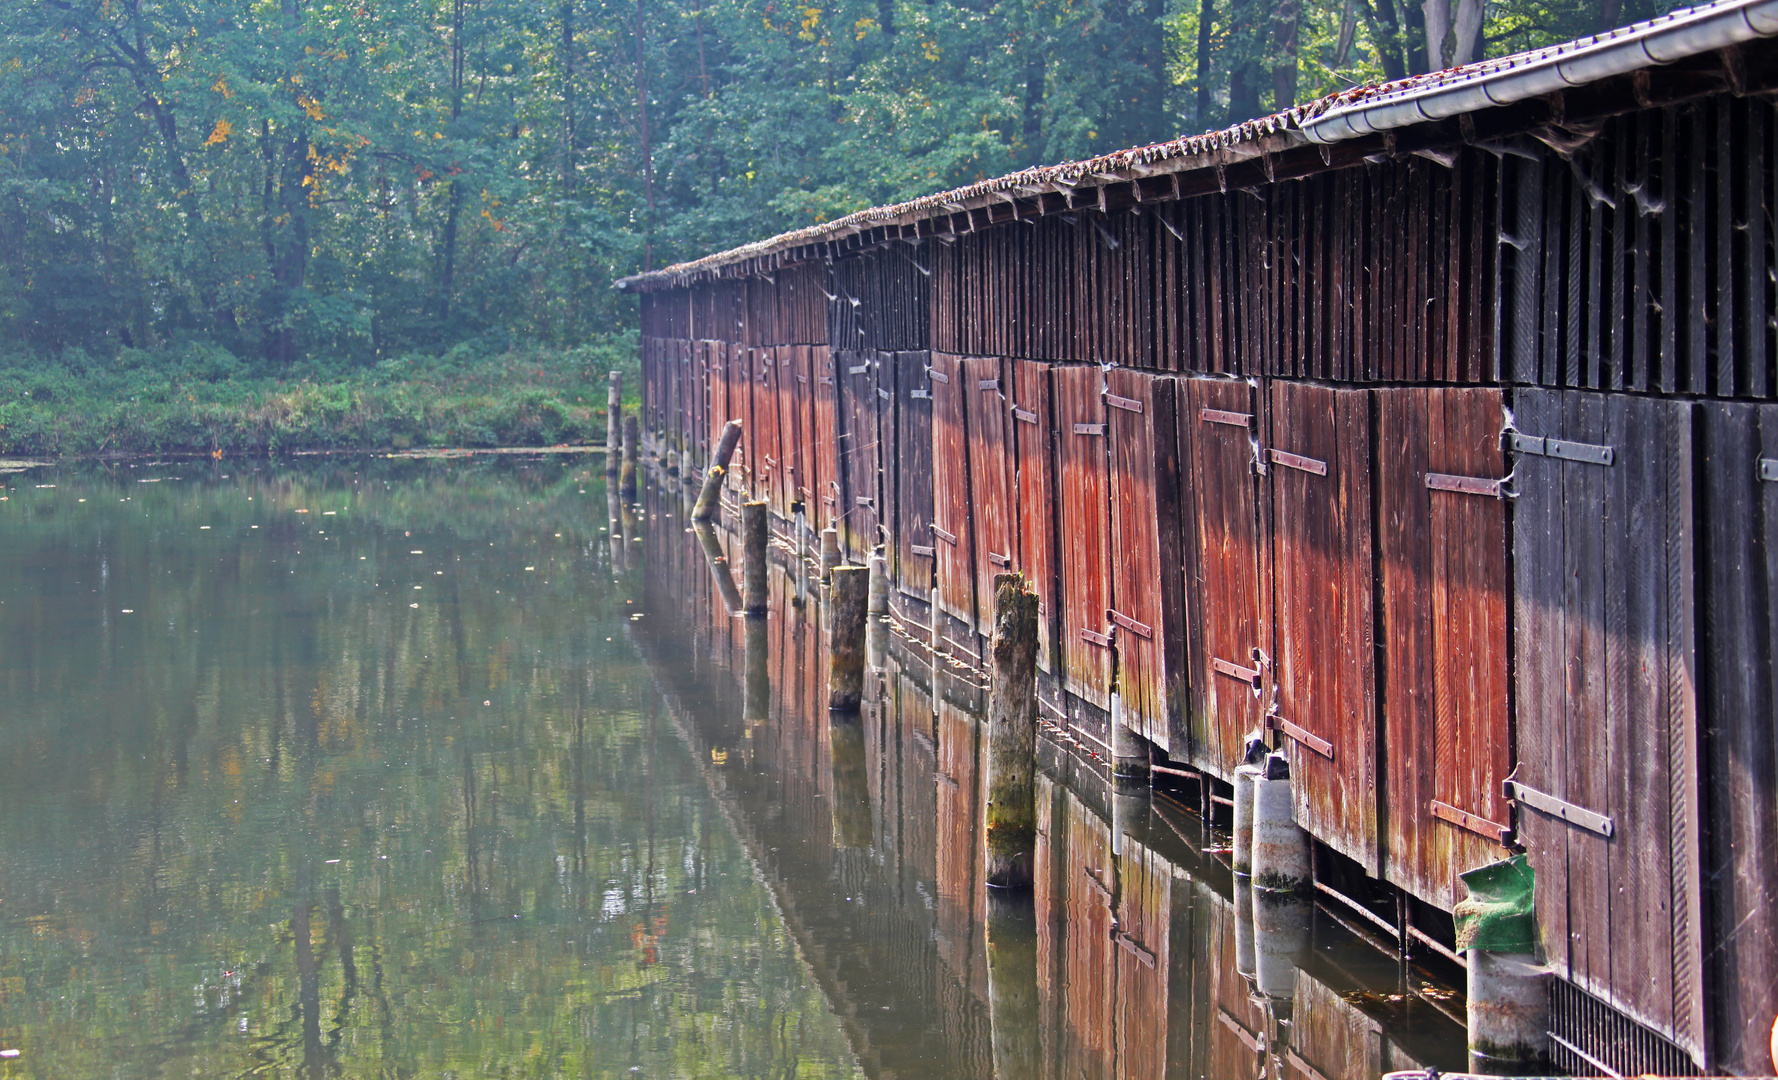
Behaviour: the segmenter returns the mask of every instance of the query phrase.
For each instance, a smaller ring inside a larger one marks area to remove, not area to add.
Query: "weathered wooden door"
[[[1706,696],[1700,704],[1705,741],[1709,818],[1703,874],[1715,883],[1706,948],[1711,960],[1712,1070],[1748,1076],[1768,1068],[1770,1020],[1778,1011],[1778,857],[1778,799],[1778,697],[1774,691],[1773,643],[1778,640],[1778,610],[1771,602],[1778,589],[1778,481],[1778,417],[1778,407],[1708,402],[1701,414],[1702,530],[1697,558],[1702,606],[1697,649]]]
[[[1384,737],[1388,802],[1385,877],[1425,901],[1447,911],[1466,894],[1458,875],[1508,855],[1502,841],[1511,818],[1501,787],[1512,767],[1508,640],[1508,551],[1502,393],[1491,387],[1377,390],[1377,519],[1385,661]]]
[[[960,357],[934,351],[929,375],[933,406],[933,468],[934,506],[931,530],[935,549],[936,621],[942,613],[973,632],[976,622],[972,500],[970,485],[970,443],[968,425],[966,374]],[[952,639],[954,643],[974,652],[973,641]]]
[[[840,420],[838,386],[836,381],[837,355],[824,347],[817,346],[813,351],[811,371],[813,395],[814,454],[819,464],[817,470],[818,485],[809,509],[809,525],[818,532],[837,521],[842,490],[842,465],[838,432]]]
[[[1054,366],[1052,376],[1058,448],[1057,465],[1060,494],[1058,574],[1062,601],[1060,647],[1066,689],[1102,710],[1109,710],[1113,657],[1110,610],[1110,529],[1105,407],[1102,396],[1102,373],[1097,366]]]
[[[782,479],[782,451],[780,443],[778,400],[778,381],[775,346],[752,349],[752,381],[753,415],[755,423],[754,442],[755,471],[750,492],[752,499],[767,501],[775,513],[779,510],[778,490]]]
[[[876,395],[876,352],[840,352],[839,360],[840,397],[844,421],[841,436],[844,486],[838,520],[844,554],[853,561],[861,562],[878,541],[877,507],[879,496],[880,447],[878,437]]]
[[[1055,580],[1056,554],[1054,427],[1048,364],[1014,359],[1008,363],[1012,387],[1010,410],[1013,437],[1018,540],[1014,567],[1023,573],[1039,598],[1039,630],[1038,665],[1045,672],[1056,673],[1055,629],[1058,606]]]
[[[1277,381],[1272,384],[1267,457],[1271,493],[1277,642],[1274,726],[1288,741],[1298,822],[1312,835],[1361,864],[1373,876],[1380,873],[1372,616],[1371,439],[1368,392]]]
[[[1169,1053],[1168,1009],[1173,866],[1156,852],[1126,836],[1119,862],[1119,903],[1117,911],[1117,1076],[1131,1080],[1165,1080]]]
[[[727,379],[731,418],[742,419],[743,432],[736,449],[735,466],[730,469],[727,482],[738,498],[742,496],[751,488],[756,467],[756,428],[753,405],[753,350],[738,344],[730,344],[728,350]]]
[[[962,385],[959,396],[964,400],[968,414],[971,521],[973,534],[977,633],[986,638],[992,635],[994,576],[1012,569],[1014,558],[1017,508],[1013,498],[1013,453],[1004,361],[994,358],[972,358],[962,361]]]
[[[1180,478],[1176,414],[1176,379],[1118,368],[1106,373],[1105,413],[1110,464],[1111,556],[1112,588],[1108,616],[1115,629],[1119,721],[1165,750],[1184,746],[1183,715],[1186,688],[1184,635],[1186,622],[1181,543]]]
[[[1514,563],[1518,826],[1537,875],[1536,909],[1552,969],[1663,1034],[1703,1062],[1704,1040],[1700,881],[1700,784],[1697,770],[1696,659],[1693,640],[1692,403],[1616,395],[1527,389],[1514,392]]]
[[[932,398],[928,376],[929,354],[921,350],[898,353],[895,383],[897,445],[893,466],[885,469],[895,475],[893,556],[892,574],[900,592],[917,598],[922,603],[929,603],[933,584],[935,539],[930,529],[934,507]]]
[[[1182,454],[1189,462],[1195,541],[1188,553],[1188,586],[1197,634],[1194,644],[1190,761],[1214,775],[1228,780],[1239,763],[1246,734],[1261,729],[1266,703],[1263,693],[1266,660],[1274,654],[1270,617],[1269,550],[1263,539],[1259,500],[1257,392],[1248,381],[1235,379],[1191,379],[1184,382],[1186,404],[1180,418]]]

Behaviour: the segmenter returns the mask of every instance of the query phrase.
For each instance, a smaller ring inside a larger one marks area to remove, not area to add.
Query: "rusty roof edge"
[[[1228,165],[1312,143],[1327,144],[1444,119],[1663,64],[1746,41],[1778,35],[1778,0],[1718,0],[1589,38],[1388,83],[1350,89],[1280,112],[1219,130],[1071,162],[1033,168],[895,204],[875,207],[658,270],[622,278],[612,285],[621,291],[686,285],[728,267],[883,226],[909,224],[1003,200],[1007,195],[1103,186],[1151,176]]]
[[[1683,10],[1591,38],[1454,69],[1438,78],[1414,85],[1381,88],[1348,103],[1337,104],[1302,123],[1303,134],[1316,143],[1329,143],[1442,119],[1507,104],[1694,56],[1751,40],[1778,35],[1778,0],[1726,0]]]

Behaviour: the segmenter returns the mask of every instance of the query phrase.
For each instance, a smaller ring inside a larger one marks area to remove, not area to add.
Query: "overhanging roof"
[[[1179,174],[1268,158],[1286,150],[1320,144],[1322,161],[1332,160],[1328,148],[1335,144],[1438,122],[1673,63],[1778,34],[1778,0],[1719,0],[1588,38],[1387,83],[1349,89],[1275,114],[1210,132],[1082,160],[1031,169],[899,203],[866,210],[613,283],[616,289],[640,291],[682,285],[790,254],[876,230],[905,230],[939,218],[1009,203],[1036,197],[1039,213],[1048,212],[1042,197],[1061,196],[1056,209],[1074,207],[1078,192],[1172,174],[1174,195],[1180,193]]]

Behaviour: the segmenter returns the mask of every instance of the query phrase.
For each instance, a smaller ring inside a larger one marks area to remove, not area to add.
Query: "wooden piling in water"
[[[868,569],[857,566],[840,566],[831,571],[831,586],[829,708],[836,711],[855,711],[862,702],[864,670],[866,657],[866,632],[868,589]]]
[[[623,431],[622,468],[620,485],[622,496],[627,503],[636,501],[637,483],[637,472],[639,461],[639,439],[640,435],[638,419],[634,414],[624,417]]]
[[[1002,888],[1022,888],[1032,884],[1032,862],[1035,845],[1036,662],[1037,654],[1038,598],[1020,574],[1000,574],[995,579],[995,613],[992,642],[988,718],[988,805],[987,809],[988,885]]]
[[[700,543],[726,611],[731,614],[741,613],[745,605],[733,579],[732,568],[721,548],[714,531],[708,523],[694,520],[693,529]]]
[[[732,419],[725,424],[720,436],[696,504],[692,513],[693,521],[707,521],[712,518],[719,503],[721,490],[726,477],[727,468],[742,434],[742,420]]]
[[[836,528],[829,526],[821,532],[821,578],[824,583],[829,581],[832,570],[840,564],[838,533]]]
[[[762,500],[748,502],[742,505],[743,564],[743,602],[745,613],[750,616],[763,616],[767,613],[768,597],[767,578],[768,504]]]
[[[616,475],[620,471],[622,444],[622,374],[614,371],[608,375],[608,415],[606,469],[608,475]]]

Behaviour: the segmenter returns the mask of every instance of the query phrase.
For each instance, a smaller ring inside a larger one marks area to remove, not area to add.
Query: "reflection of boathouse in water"
[[[1460,874],[1523,847],[1537,875],[1536,917],[1551,970],[1558,1057],[1577,1070],[1766,1072],[1778,987],[1778,800],[1767,523],[1778,509],[1777,148],[1778,19],[1756,2],[1698,8],[1585,42],[1345,94],[1225,131],[1022,174],[855,215],[621,283],[642,295],[646,431],[657,453],[700,473],[725,420],[745,424],[729,492],[769,500],[786,557],[831,525],[853,561],[884,547],[897,626],[943,651],[939,682],[980,667],[994,574],[1022,571],[1042,597],[1041,702],[1056,735],[1105,758],[1139,752],[1213,815],[1225,799],[1247,733],[1259,730],[1290,755],[1297,820],[1313,835],[1319,895],[1366,932],[1432,955],[1451,953]],[[1177,1008],[1211,1009],[1210,1049],[1269,1037],[1247,994],[1180,993],[1156,925],[1217,956],[1228,896],[1114,829],[1117,814],[1066,785],[1046,787],[1050,902],[1118,929],[1101,940],[1055,939],[1039,909],[1036,1016],[1057,1059],[1136,1062]],[[897,818],[926,846],[942,963],[980,999],[984,965],[973,935],[986,902],[963,868],[974,856],[967,812],[971,721],[941,692],[909,691],[890,666],[891,733],[864,746],[935,755],[940,790],[895,794],[939,805]],[[1296,988],[1292,1010],[1332,1009],[1377,1068],[1396,1060],[1338,994]],[[1330,1078],[1345,1066],[1291,1049]],[[929,721],[912,718],[912,698],[939,702]],[[1144,809],[1144,836],[1174,819]],[[986,1028],[958,1043],[987,1055]],[[729,646],[721,611],[709,639]],[[1152,1007],[1131,996],[1164,984]]]

